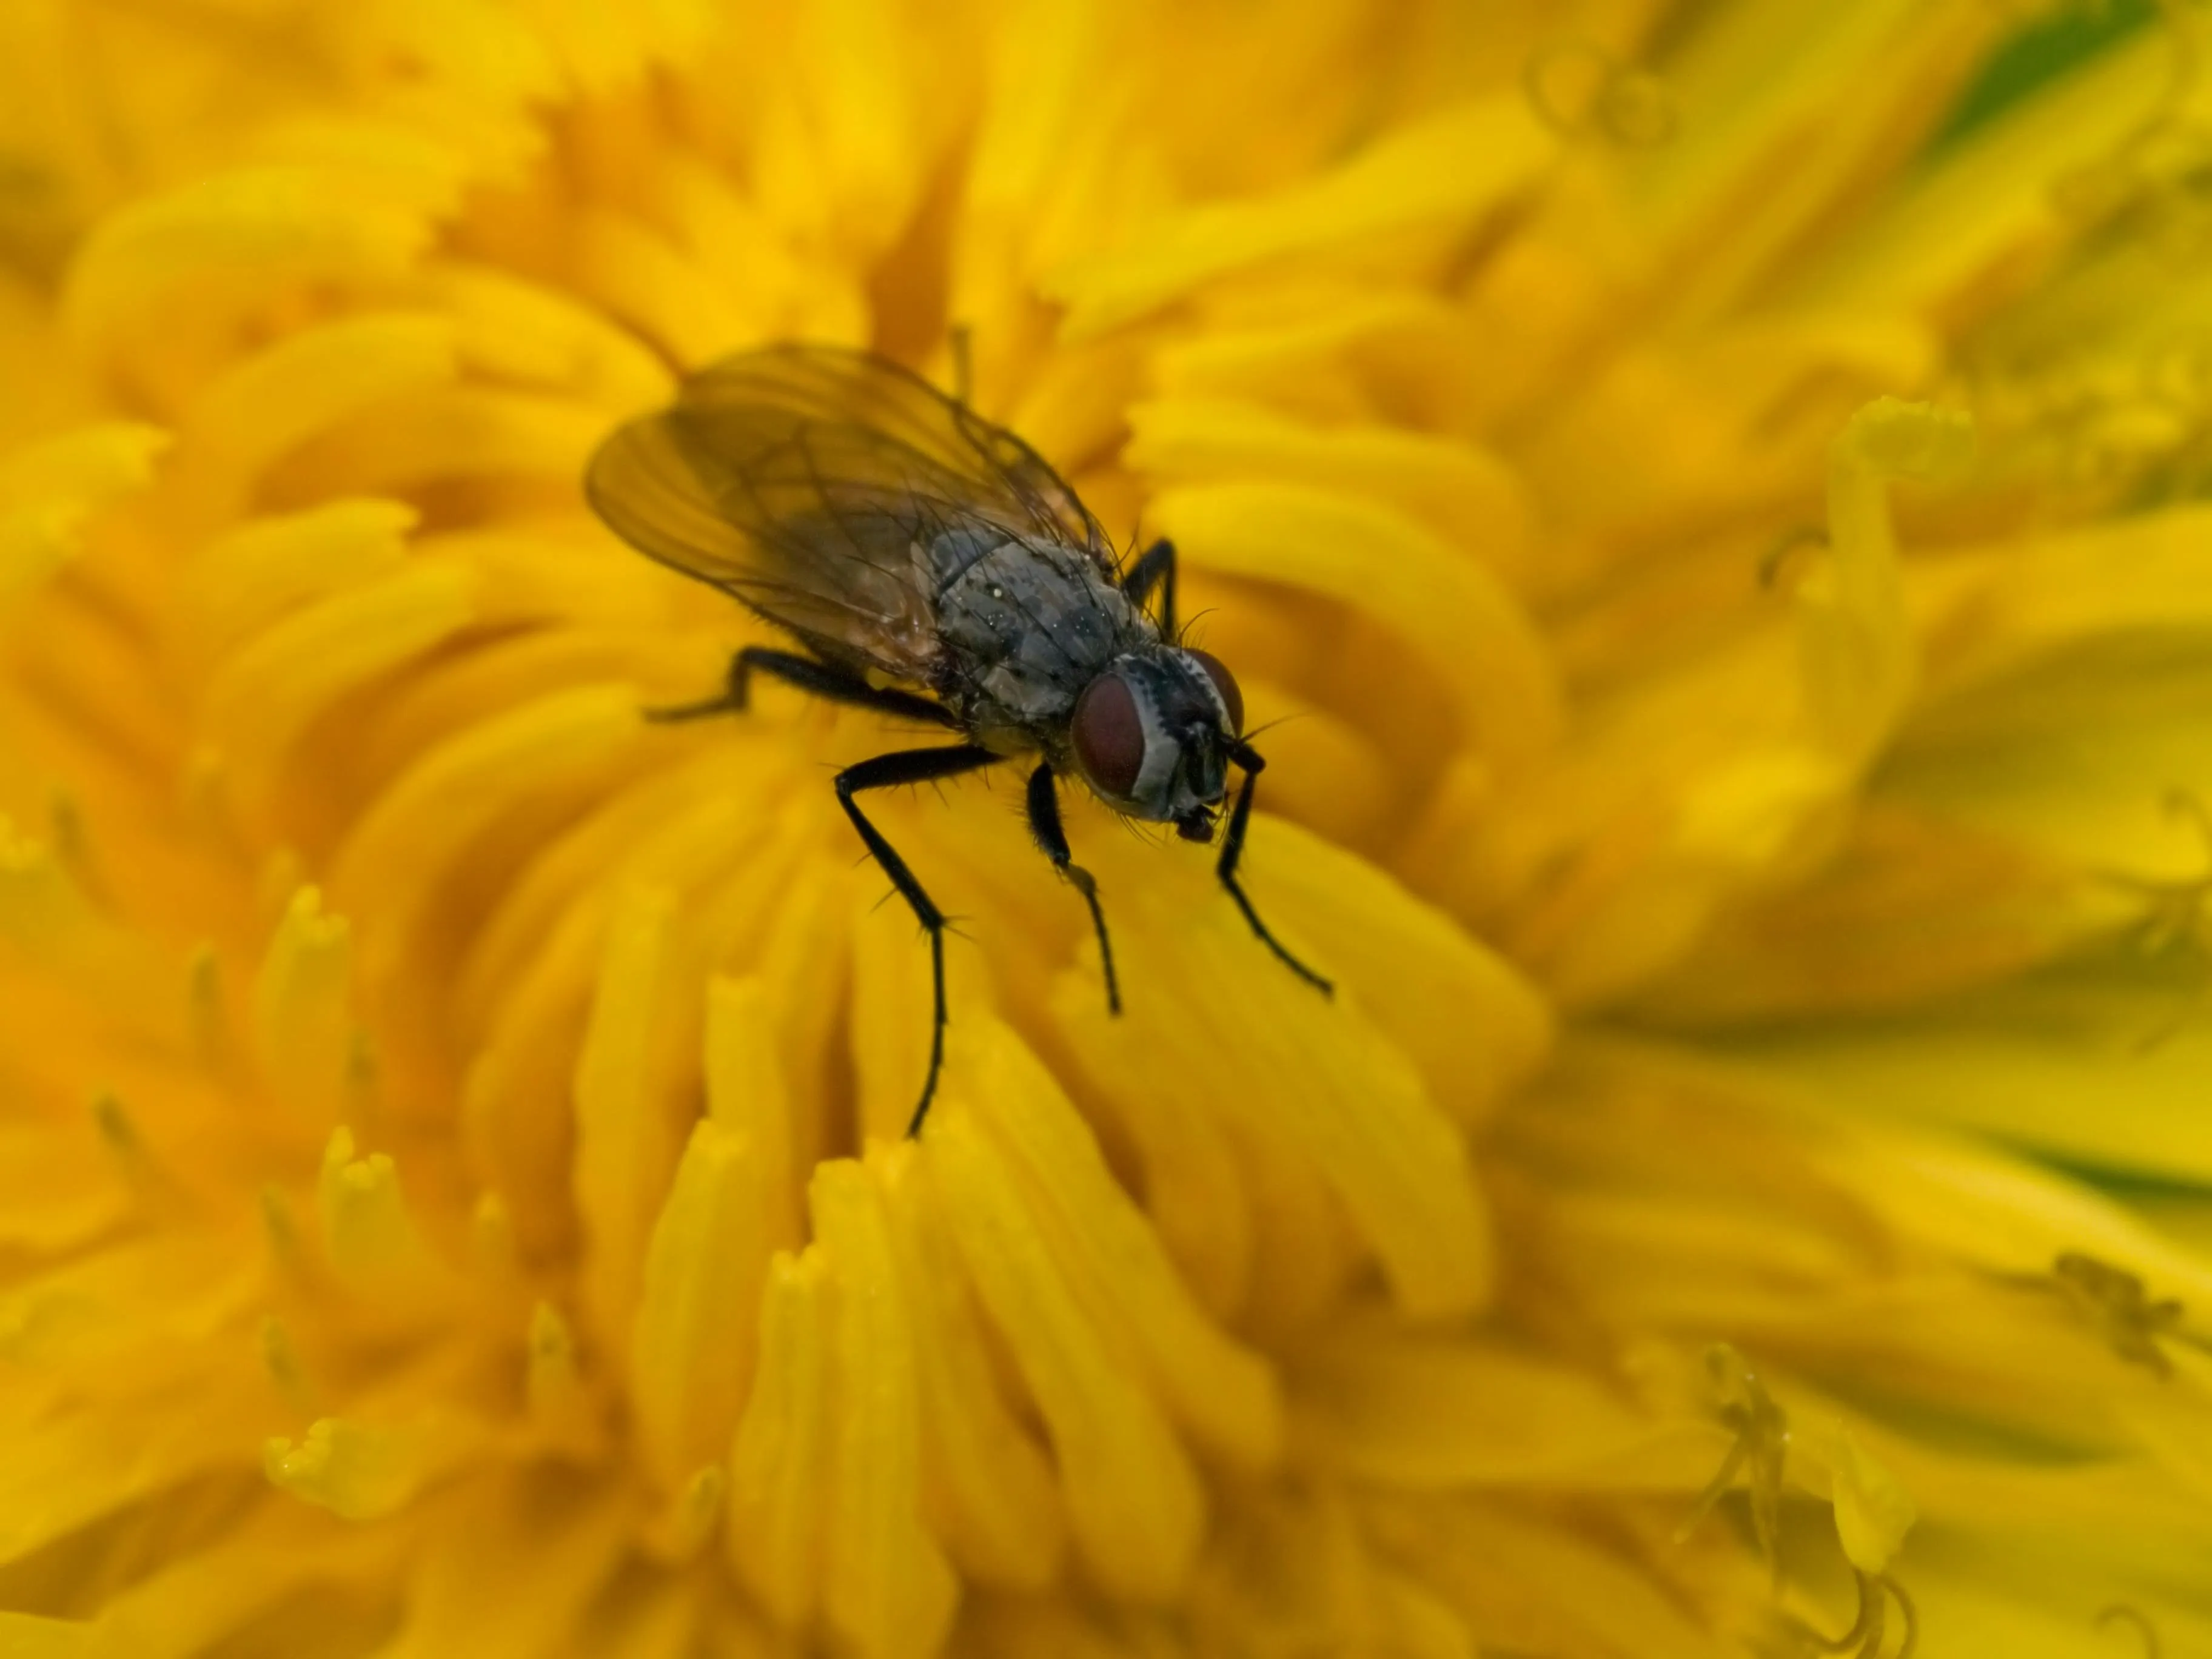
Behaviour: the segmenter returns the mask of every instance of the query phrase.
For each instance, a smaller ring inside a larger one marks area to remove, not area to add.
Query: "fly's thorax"
[[[1211,812],[1226,796],[1228,759],[1241,734],[1242,695],[1225,665],[1205,652],[1157,644],[1114,659],[1079,698],[1071,720],[1070,741],[1078,769],[1094,792],[1115,809],[1146,820],[1177,823],[1188,835],[1198,826],[1211,833]]]
[[[1085,550],[1042,538],[1016,537],[991,526],[966,526],[940,532],[920,553],[927,561],[935,593],[941,671],[939,690],[966,725],[994,746],[1018,737],[1030,747],[1048,747],[1070,719],[1078,699],[1115,659],[1157,637],[1151,623],[1117,588],[1099,562]]]

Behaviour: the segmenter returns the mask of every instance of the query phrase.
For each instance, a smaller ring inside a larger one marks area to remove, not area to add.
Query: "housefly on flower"
[[[592,456],[586,484],[593,508],[618,536],[656,561],[722,590],[793,636],[801,650],[748,647],[738,653],[720,696],[653,715],[676,720],[744,709],[753,674],[768,674],[820,697],[952,730],[963,742],[888,752],[841,770],[833,787],[862,842],[920,920],[933,953],[933,1022],[928,1069],[908,1133],[919,1133],[937,1085],[946,1020],[942,913],[856,800],[868,790],[945,779],[1025,756],[1037,757],[1027,788],[1027,819],[1038,847],[1085,901],[1097,933],[1109,1010],[1121,1010],[1108,931],[1095,880],[1073,860],[1057,803],[1060,780],[1076,776],[1110,808],[1133,818],[1172,823],[1185,840],[1212,842],[1235,766],[1243,773],[1221,841],[1216,874],[1260,940],[1295,974],[1327,994],[1331,983],[1296,958],[1262,922],[1237,876],[1262,758],[1243,738],[1240,690],[1218,659],[1181,642],[1176,624],[1176,553],[1164,539],[1125,565],[1070,487],[1023,441],[901,367],[862,352],[790,343],[727,358],[685,380],[672,406],[617,429]]]

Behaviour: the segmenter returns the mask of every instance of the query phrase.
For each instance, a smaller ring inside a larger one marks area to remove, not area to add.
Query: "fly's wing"
[[[651,557],[721,589],[836,657],[861,661],[901,678],[925,679],[936,651],[934,604],[926,552],[939,532],[978,525],[1083,549],[1111,569],[1110,544],[1067,485],[1025,444],[897,366],[861,352],[787,345],[728,358],[686,380],[673,406],[619,428],[592,459],[586,485],[594,507],[617,533]]]

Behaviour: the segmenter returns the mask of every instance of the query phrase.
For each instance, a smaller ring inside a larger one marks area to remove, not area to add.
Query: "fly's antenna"
[[[1242,734],[1243,741],[1248,742],[1279,727],[1313,718],[1313,711],[1304,711],[1279,716],[1249,732]]]

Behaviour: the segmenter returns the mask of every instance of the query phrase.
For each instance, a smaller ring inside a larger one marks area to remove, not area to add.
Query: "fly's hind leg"
[[[1176,636],[1176,557],[1174,544],[1164,538],[1156,542],[1132,564],[1122,578],[1121,589],[1132,603],[1141,610],[1156,586],[1161,590],[1160,618],[1164,636],[1172,643]]]
[[[1267,927],[1238,882],[1236,872],[1244,843],[1258,775],[1266,763],[1249,744],[1239,743],[1231,752],[1231,758],[1246,772],[1229,821],[1217,866],[1217,876],[1255,934],[1285,965],[1325,995],[1333,994],[1333,983],[1298,960]]]
[[[951,726],[955,723],[950,713],[936,702],[915,694],[872,686],[863,676],[842,666],[798,653],[763,647],[742,648],[732,660],[725,690],[717,696],[695,703],[646,710],[646,718],[657,722],[672,723],[744,711],[748,707],[750,677],[756,671],[779,679],[827,701],[870,708],[894,716]]]
[[[947,921],[900,856],[860,810],[853,797],[862,791],[940,780],[990,765],[1003,757],[980,745],[963,745],[891,752],[848,768],[836,775],[835,787],[840,803],[869,851],[912,909],[928,936],[932,956],[933,1003],[931,1053],[921,1094],[907,1130],[909,1137],[918,1135],[932,1101],[942,1061],[944,1031],[947,1020],[943,937]]]
[[[1099,945],[1109,1012],[1117,1016],[1121,1011],[1116,977],[1109,936],[1094,879],[1087,871],[1072,863],[1072,853],[1060,818],[1054,776],[1048,764],[1040,763],[1029,780],[1027,797],[1028,817],[1034,838],[1059,872],[1076,887],[1089,908]]]

